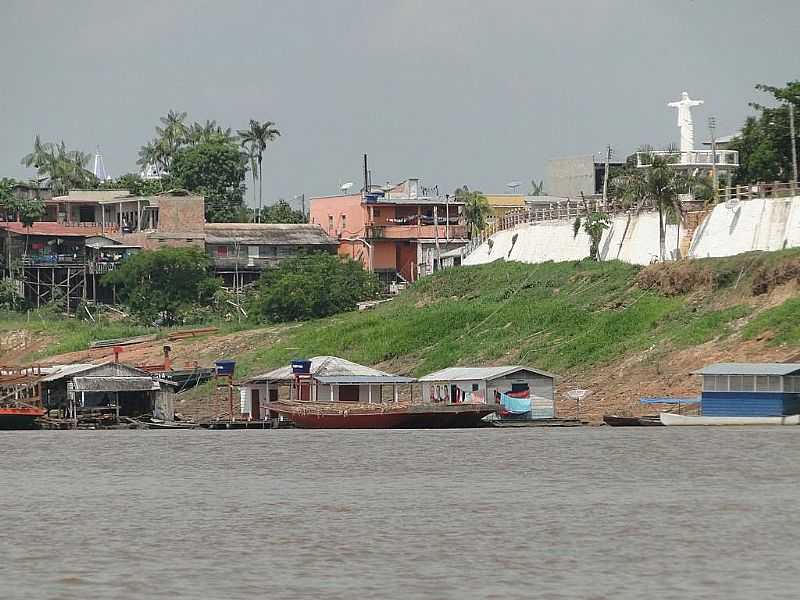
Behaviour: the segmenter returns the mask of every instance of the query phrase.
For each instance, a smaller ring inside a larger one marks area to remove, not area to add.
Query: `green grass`
[[[775,335],[768,341],[770,345],[790,344],[795,345],[800,344],[800,321],[798,317],[800,313],[800,298],[790,298],[778,306],[767,310],[759,314],[743,328],[742,334],[745,339],[753,339],[768,331]]]
[[[740,329],[745,337],[754,337],[766,330],[775,331],[774,343],[800,344],[800,328],[795,315],[800,314],[800,298],[789,299],[784,305],[752,316],[752,282],[758,268],[798,259],[800,250],[769,253],[753,253],[722,259],[703,259],[684,264],[680,269],[711,271],[714,283],[678,296],[636,286],[641,267],[615,262],[596,263],[588,261],[531,265],[503,262],[480,266],[450,269],[419,281],[394,300],[369,311],[347,313],[315,321],[276,327],[277,333],[264,336],[263,346],[235,357],[242,377],[286,363],[292,358],[331,354],[369,365],[392,360],[394,369],[415,375],[458,364],[524,363],[561,373],[608,363],[630,354],[664,355],[668,351],[726,338]],[[19,317],[0,322],[0,329],[37,328],[54,336],[54,343],[41,354],[83,349],[92,340],[143,334],[153,330],[117,324],[99,326],[38,315],[27,320]],[[236,323],[213,323],[229,333],[255,325]]]

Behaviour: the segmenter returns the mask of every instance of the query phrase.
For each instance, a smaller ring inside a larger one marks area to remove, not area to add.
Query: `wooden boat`
[[[759,425],[800,425],[800,415],[776,416],[747,417],[725,416],[693,416],[681,415],[670,413],[660,413],[660,420],[663,425],[672,426],[721,426],[726,425],[730,426]]]
[[[545,419],[496,419],[488,422],[492,427],[510,428],[533,427],[575,427],[583,424],[580,420],[574,419],[568,419],[549,418]]]
[[[616,427],[625,426],[659,426],[663,425],[658,415],[636,416],[604,415],[603,420],[607,425]]]
[[[22,405],[0,405],[0,430],[20,430],[33,429],[37,428],[36,419],[46,415],[46,410],[37,407]]]
[[[267,408],[271,411],[284,415],[300,428],[323,429],[378,429],[401,428],[460,428],[481,426],[483,417],[496,411],[496,405],[482,404],[447,404],[443,403],[409,404],[365,404],[336,402],[332,403],[312,402],[294,402],[282,401],[267,404]]]

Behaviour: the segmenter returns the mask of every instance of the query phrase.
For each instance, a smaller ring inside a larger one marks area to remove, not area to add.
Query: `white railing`
[[[696,167],[711,167],[715,165],[722,168],[739,166],[739,152],[735,150],[716,150],[716,160],[714,154],[711,150],[698,150],[689,152],[673,151],[663,151],[641,152],[636,152],[637,167],[649,167],[653,156],[666,158],[670,164],[691,166]]]

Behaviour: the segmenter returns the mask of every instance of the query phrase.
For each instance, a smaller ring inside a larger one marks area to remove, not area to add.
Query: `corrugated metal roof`
[[[539,375],[555,379],[555,375],[551,373],[528,367],[519,365],[512,366],[482,367],[453,367],[444,369],[421,377],[418,381],[457,381],[480,380],[490,380],[509,375],[515,372],[523,370]]]
[[[323,377],[333,378],[338,377],[351,378],[356,377],[394,378],[398,376],[333,356],[318,356],[310,359],[311,363],[310,373],[316,378]],[[291,365],[288,365],[251,378],[248,382],[261,382],[266,381],[277,382],[294,380],[294,376]]]
[[[106,376],[90,377],[74,377],[73,381],[75,391],[101,391],[106,392],[129,391],[153,391],[161,389],[159,384],[150,377],[134,377]]]
[[[40,381],[45,382],[54,381],[83,372],[88,371],[99,366],[98,364],[94,364],[86,363],[82,364],[76,363],[77,364],[65,365],[55,365],[51,367],[52,371]]]
[[[210,244],[226,244],[235,243],[246,244],[295,245],[338,245],[338,241],[331,237],[318,224],[261,224],[239,223],[214,223],[205,225],[206,242]]]
[[[703,375],[764,375],[783,376],[792,374],[800,370],[800,363],[716,363],[693,372],[696,374]]]
[[[403,384],[414,383],[416,380],[410,377],[396,376],[392,375],[376,376],[341,375],[343,376],[315,376],[316,380],[324,384]]]

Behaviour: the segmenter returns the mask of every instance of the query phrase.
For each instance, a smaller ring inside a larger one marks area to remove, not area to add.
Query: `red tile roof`
[[[61,223],[49,222],[36,222],[30,228],[26,227],[20,222],[0,222],[0,229],[5,230],[9,230],[13,233],[24,235],[56,236],[67,237],[86,237],[98,235],[103,235],[102,228],[95,226],[87,226],[77,225],[67,226]]]

